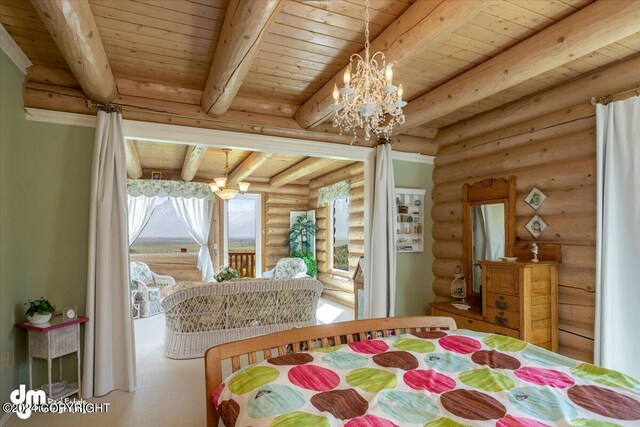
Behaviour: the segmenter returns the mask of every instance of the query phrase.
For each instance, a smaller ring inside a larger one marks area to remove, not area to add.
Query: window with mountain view
[[[330,240],[332,247],[332,256],[331,265],[334,270],[349,271],[348,248],[348,226],[349,216],[348,212],[349,200],[348,196],[343,198],[336,199],[331,203],[332,233],[332,239]]]
[[[134,254],[155,253],[164,253],[199,252],[200,246],[190,236],[178,216],[169,198],[164,197],[159,199],[149,221],[139,236],[130,247],[130,253]]]

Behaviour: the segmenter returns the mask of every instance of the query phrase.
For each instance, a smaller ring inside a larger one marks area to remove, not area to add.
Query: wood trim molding
[[[92,100],[106,103],[112,101],[118,94],[112,71],[94,18],[88,1],[55,0],[32,0],[32,4],[52,37],[70,69],[78,81],[85,94]]]
[[[0,26],[0,47],[4,53],[8,56],[23,74],[27,75],[27,68],[33,65],[27,56],[7,31],[1,23]]]
[[[406,121],[395,130],[399,132],[431,121],[464,107],[472,104],[574,60],[640,31],[640,2],[633,0],[622,0],[614,2],[596,2],[589,5],[509,49],[410,102],[404,109]]]
[[[165,124],[124,119],[125,138],[130,139],[177,143],[264,152],[279,154],[283,153],[308,157],[322,157],[343,160],[364,161],[375,151],[373,148],[330,143],[267,135],[242,133],[227,131]],[[87,127],[95,127],[96,119],[95,115],[72,113],[26,107],[26,120]],[[433,156],[410,153],[393,152],[393,158],[405,161],[421,163],[429,163],[433,161]]]
[[[225,19],[202,97],[201,104],[203,111],[212,116],[220,116],[228,110],[260,50],[262,41],[273,23],[282,3],[280,0],[263,0],[258,2],[249,0],[232,0],[228,5]]]

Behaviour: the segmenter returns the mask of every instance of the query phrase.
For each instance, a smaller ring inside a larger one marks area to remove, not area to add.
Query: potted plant
[[[30,323],[35,324],[40,324],[48,322],[51,318],[55,310],[55,306],[46,299],[42,297],[39,299],[34,300],[30,300],[24,305],[28,307],[27,308],[26,313],[27,319]]]
[[[296,252],[290,255],[293,257],[302,259],[305,263],[307,267],[307,276],[315,277],[317,273],[317,261],[314,255],[309,253],[303,252]]]
[[[230,280],[240,278],[240,276],[239,272],[235,269],[231,267],[227,266],[224,266],[215,277],[216,281],[219,282],[229,281]]]

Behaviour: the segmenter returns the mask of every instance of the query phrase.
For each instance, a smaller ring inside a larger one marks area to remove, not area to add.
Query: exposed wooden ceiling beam
[[[318,158],[314,158],[310,157],[298,163],[282,172],[271,178],[270,183],[271,186],[276,188],[292,182],[310,174],[334,162],[334,159]]]
[[[313,179],[309,183],[309,188],[313,191],[336,182],[348,179],[354,176],[364,173],[364,162],[356,162],[358,163],[351,164],[337,170]]]
[[[485,8],[491,2],[483,0],[477,0],[469,2],[454,0],[435,1],[434,0],[416,2],[411,6],[373,41],[370,48],[371,52],[384,51],[388,63],[400,62],[416,54],[436,39],[451,32]],[[304,103],[298,110],[295,116],[296,120],[301,127],[307,129],[316,126],[325,121],[331,112],[329,108],[333,102],[332,93],[335,82],[341,82],[346,66]]]
[[[269,159],[273,156],[273,153],[259,152],[252,152],[249,156],[242,161],[229,175],[229,184],[232,188],[236,186],[239,181],[244,181]]]
[[[338,130],[329,125],[324,124],[311,131],[301,129],[293,118],[229,110],[222,118],[213,118],[204,114],[200,108],[196,105],[130,96],[120,96],[114,101],[123,107],[122,116],[126,119],[210,129],[310,140],[329,143],[354,144],[353,138],[347,135],[340,135]],[[31,82],[25,84],[24,99],[25,107],[95,115],[97,110],[87,108],[84,95],[79,89]],[[433,140],[409,135],[400,135],[392,139],[394,151],[418,153],[428,155],[435,155],[437,147]],[[371,147],[375,145],[375,141],[358,140],[354,143],[361,146]]]
[[[87,0],[32,0],[33,5],[55,42],[59,50],[87,97],[94,101],[106,103],[112,101],[118,94],[114,78],[93,16]]]
[[[622,62],[615,63],[579,77],[569,82],[531,95],[449,126],[440,130],[436,138],[439,148],[504,128],[533,119],[552,112],[570,108],[581,103],[587,104],[592,96],[603,96],[619,93],[632,88],[640,87],[640,53]]]
[[[310,188],[306,185],[291,184],[276,188],[270,185],[267,178],[255,178],[246,180],[251,184],[251,191],[255,192],[276,193],[285,194],[304,195],[308,196],[310,193]],[[179,180],[181,176],[181,171],[177,170],[152,168],[154,169],[143,169],[143,175],[150,176],[152,172],[158,171],[162,173],[163,179],[175,180]],[[206,173],[199,172],[192,180],[194,182],[199,182],[210,183],[223,172],[213,173],[210,172]]]
[[[404,109],[406,119],[405,123],[397,128],[398,132],[429,122],[509,88],[543,73],[563,65],[640,31],[640,2],[636,0],[622,0],[618,1],[598,1],[580,10],[489,60],[455,78],[412,101]]]
[[[182,180],[187,181],[191,181],[196,174],[203,158],[203,157],[207,150],[207,147],[201,146],[188,146],[188,148],[184,159],[183,166],[181,172],[181,176]]]
[[[128,177],[134,179],[139,179],[142,175],[142,170],[141,165],[135,144],[134,140],[125,140],[125,150],[127,173]]]
[[[229,108],[260,49],[263,38],[268,32],[280,8],[281,0],[264,0],[260,1],[244,0],[231,0],[227,8],[224,22],[202,98],[201,103],[202,108],[208,115],[219,116],[225,113]]]

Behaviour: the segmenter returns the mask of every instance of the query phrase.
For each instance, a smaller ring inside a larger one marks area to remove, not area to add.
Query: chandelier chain
[[[365,54],[366,58],[364,59],[368,62],[369,61],[370,37],[369,25],[370,21],[369,7],[370,1],[366,0],[365,7]]]

